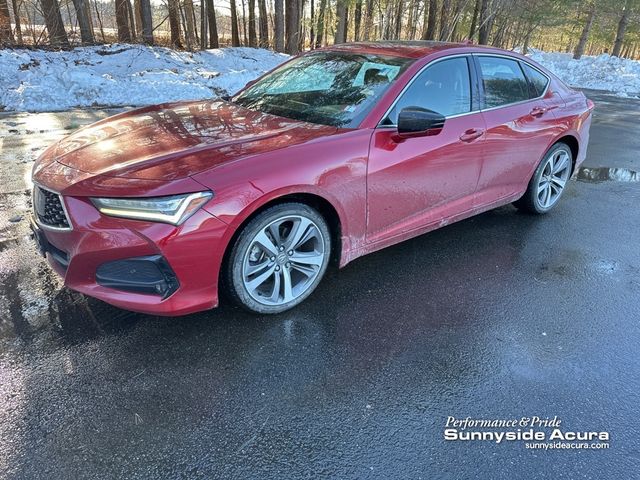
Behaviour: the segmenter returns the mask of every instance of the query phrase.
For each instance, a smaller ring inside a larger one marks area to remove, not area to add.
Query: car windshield
[[[385,56],[336,52],[329,51],[304,55],[285,64],[235,96],[231,101],[247,108],[301,121],[347,128],[357,127],[371,109],[394,81],[411,63],[413,59]]]

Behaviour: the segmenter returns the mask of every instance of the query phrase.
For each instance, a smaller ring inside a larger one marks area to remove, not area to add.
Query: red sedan
[[[541,214],[556,206],[572,174],[585,158],[593,103],[525,56],[493,48],[426,42],[342,44],[295,57],[246,87],[232,98],[167,104],[133,110],[83,128],[46,150],[34,165],[34,232],[40,248],[68,287],[126,309],[162,315],[180,315],[216,307],[222,287],[239,304],[256,313],[278,313],[291,308],[313,293],[332,258],[341,267],[362,255],[513,201],[519,209]]]

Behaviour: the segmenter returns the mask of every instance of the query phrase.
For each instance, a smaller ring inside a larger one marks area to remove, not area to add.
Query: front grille
[[[40,224],[45,226],[62,229],[70,229],[71,227],[65,213],[61,198],[59,194],[47,190],[35,185],[33,197],[33,205],[36,216]]]

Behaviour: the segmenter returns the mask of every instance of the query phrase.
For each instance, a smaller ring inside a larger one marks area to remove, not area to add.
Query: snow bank
[[[12,50],[8,49],[0,50],[0,109],[20,111],[54,111],[65,110],[75,107],[104,106],[145,105],[169,101],[204,98],[234,93],[251,80],[286,60],[288,56],[263,49],[243,48],[225,48],[193,53],[175,51],[167,48],[136,45],[115,44],[111,45],[77,48],[70,51]]]
[[[584,56],[579,60],[574,60],[571,53],[563,53],[543,52],[539,50],[532,50],[529,56],[536,61],[554,73],[567,84],[576,87],[606,90],[621,96],[640,96],[640,61],[619,58],[604,54],[597,56]]]
[[[286,60],[288,56],[263,49],[243,48],[225,48],[193,53],[175,51],[167,48],[136,45],[114,44],[106,46],[83,47],[59,52],[19,49],[0,49],[0,109],[22,111],[52,111],[65,110],[75,107],[102,106],[138,106],[177,100],[196,99],[234,93],[249,81]],[[578,87],[608,90],[622,96],[640,95],[640,62],[612,57],[606,54],[594,57],[586,56],[574,61],[569,54],[544,52],[534,49],[529,56],[557,74],[568,84]]]

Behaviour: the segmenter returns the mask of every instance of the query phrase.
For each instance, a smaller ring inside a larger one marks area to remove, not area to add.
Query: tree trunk
[[[127,18],[129,23],[130,33],[132,40],[136,38],[137,36],[137,32],[135,24],[134,14],[131,2],[130,0],[126,0],[127,14]]]
[[[170,27],[170,31],[171,45],[175,48],[182,48],[181,37],[179,11],[178,0],[168,0],[168,14]]]
[[[219,48],[219,41],[217,27],[216,19],[215,6],[213,0],[205,0],[206,4],[208,21],[209,41],[209,48],[213,49],[215,48]]]
[[[298,3],[298,51],[304,50],[304,41],[306,33],[304,29],[305,23],[305,0],[299,0]]]
[[[334,44],[342,43],[346,43],[347,25],[347,12],[348,14],[347,1],[349,0],[337,0],[336,13],[337,23],[334,40]]]
[[[94,43],[93,31],[92,31],[88,9],[87,4],[87,0],[73,0],[74,7],[76,11],[76,15],[81,35],[81,40],[83,44],[89,44]]]
[[[534,29],[529,29],[525,37],[522,52],[523,55],[527,55],[528,53],[531,36],[533,33]]]
[[[474,8],[473,12],[471,25],[469,33],[469,40],[472,41],[475,36],[477,28],[478,19],[480,7],[482,0],[476,0],[474,4]]]
[[[617,31],[612,52],[612,56],[620,56],[624,40],[626,30],[629,20],[629,10],[627,4],[623,8],[623,12],[618,24]]]
[[[249,43],[248,41],[250,47],[257,47],[256,17],[255,16],[255,0],[248,0],[248,8],[249,10],[248,15],[249,27],[248,26]]]
[[[449,32],[450,13],[451,7],[450,0],[442,0],[440,16],[440,29],[439,40],[443,41],[447,40],[448,30]]]
[[[142,25],[141,11],[140,0],[133,0],[133,16],[135,27],[136,34],[141,36],[143,28]]]
[[[258,0],[259,22],[258,21],[259,31],[259,46],[262,48],[268,48],[269,44],[269,27],[267,10],[266,5],[266,0]]]
[[[64,26],[58,2],[57,0],[40,0],[47,30],[48,31],[50,43],[57,46],[68,46],[68,38]]]
[[[299,11],[298,0],[285,0],[285,20],[286,28],[285,49],[287,53],[294,55],[298,53],[299,39]]]
[[[428,12],[427,17],[426,28],[423,35],[423,40],[434,40],[436,36],[436,24],[438,3],[437,0],[429,0]],[[426,9],[426,2],[425,7]]]
[[[208,45],[207,35],[208,29],[208,25],[207,4],[205,0],[200,0],[200,36],[199,41],[201,50],[206,50]]]
[[[194,18],[194,8],[192,0],[184,0],[185,27],[186,27],[185,38],[188,50],[192,50],[196,46]]]
[[[325,29],[325,14],[327,7],[327,0],[321,0],[318,12],[317,19],[317,34],[315,46],[316,48],[320,48],[322,46],[322,42],[324,37]]]
[[[400,39],[400,36],[402,28],[402,24],[404,9],[404,0],[397,0],[396,10],[394,17],[395,26],[394,33],[394,39],[396,40]]]
[[[247,25],[246,20],[246,15],[245,0],[241,0],[242,16],[242,23],[243,39],[243,43],[245,46],[248,45]]]
[[[236,47],[240,46],[240,40],[238,26],[237,8],[236,7],[235,0],[230,0],[231,21],[232,41],[232,47]]]
[[[315,39],[315,5],[314,0],[310,0],[310,18],[309,25],[310,33],[309,35],[310,39],[309,41],[310,49],[314,49]]]
[[[366,0],[366,11],[364,25],[364,31],[362,37],[364,41],[368,41],[370,39],[371,31],[373,28],[374,3],[374,0]]]
[[[139,0],[140,13],[141,21],[141,27],[142,37],[145,44],[150,45],[154,44],[153,32],[152,13],[151,7],[150,0]]]
[[[20,16],[19,6],[16,0],[12,0],[12,4],[14,15],[14,19],[16,27],[16,32],[17,40],[18,44],[23,44],[22,30]]]
[[[279,52],[284,52],[285,48],[284,35],[285,37],[284,12],[284,4],[283,0],[274,0],[274,49]]]
[[[11,17],[7,0],[0,0],[0,44],[5,43],[14,44],[15,42],[12,30],[11,21]]]
[[[491,31],[492,22],[490,22],[490,17],[491,13],[490,11],[489,4],[490,0],[479,0],[481,1],[479,21],[479,28],[478,26],[479,33],[478,44],[488,44],[489,38]]]
[[[96,16],[100,30],[102,41],[104,42],[106,41],[105,37],[104,28],[100,13],[98,7],[98,1],[94,0],[94,7],[96,15]]]
[[[580,59],[584,52],[595,15],[595,3],[591,3],[587,14],[587,18],[584,25],[579,41],[575,48],[573,58],[576,59]]]
[[[115,0],[116,18],[118,37],[118,42],[131,42],[131,34],[129,26],[128,14],[126,0]]]
[[[360,34],[362,18],[362,6],[363,0],[356,0],[354,14],[354,41],[360,41]]]

